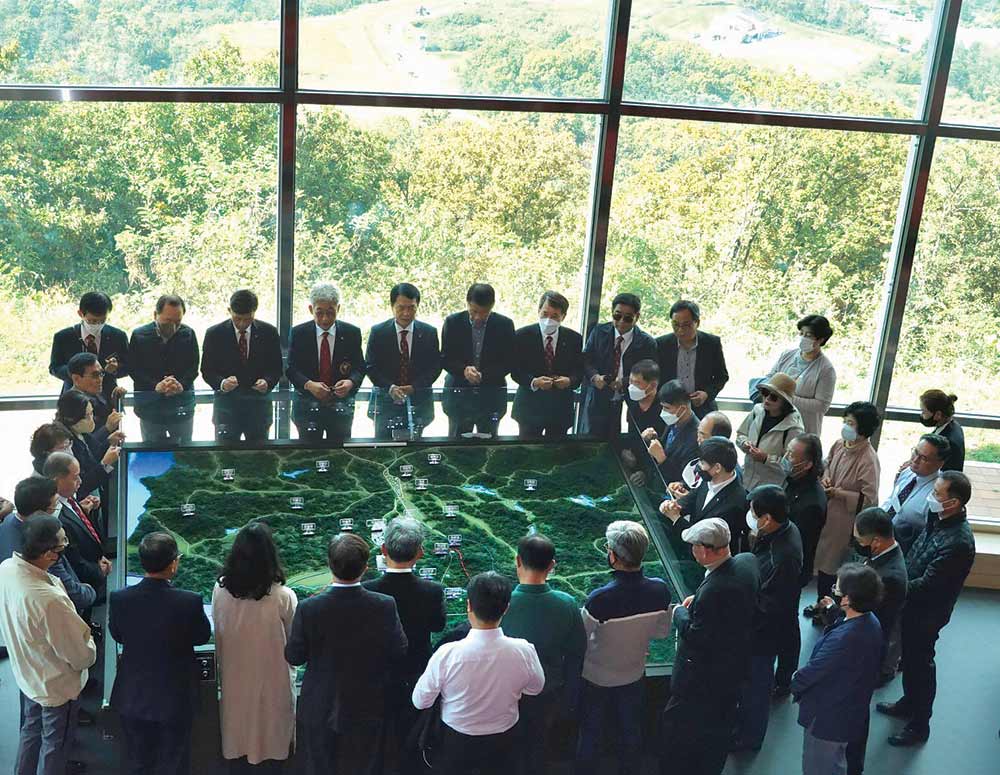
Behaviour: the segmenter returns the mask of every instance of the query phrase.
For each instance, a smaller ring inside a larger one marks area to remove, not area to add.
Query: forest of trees
[[[55,389],[45,371],[50,333],[73,319],[77,294],[95,286],[115,297],[114,322],[127,328],[149,318],[154,297],[167,290],[186,297],[196,328],[222,316],[230,290],[245,285],[259,289],[263,310],[273,310],[276,243],[277,106],[217,105],[0,102],[0,326],[0,383],[4,392]],[[831,317],[842,400],[865,384],[909,144],[902,136],[634,119],[622,123],[604,288],[608,294],[628,287],[644,296],[643,326],[657,334],[666,329],[669,304],[679,296],[695,297],[706,311],[706,328],[726,337],[732,360],[761,365],[794,336],[794,321],[806,311]],[[467,282],[486,278],[497,287],[503,309],[521,321],[530,320],[539,290],[554,286],[568,294],[578,321],[596,124],[589,116],[387,111],[375,122],[336,108],[300,109],[296,259],[296,305],[304,306],[303,290],[317,278],[334,277],[343,290],[347,317],[366,324],[387,314],[385,292],[401,271],[426,291],[421,313],[432,321],[462,306]],[[963,410],[1000,410],[987,384],[1000,376],[998,292],[1000,288],[1000,155],[990,142],[940,141],[937,148],[897,366],[894,397],[910,406],[919,387],[963,376]],[[275,18],[274,0],[199,3],[194,0],[159,2],[156,13],[139,13],[146,0],[0,2],[0,81],[75,81],[140,73],[143,80],[201,85],[278,83],[277,58],[249,61],[230,43],[198,48],[190,30],[226,21]],[[793,110],[879,116],[880,99],[862,90],[826,85],[791,71],[773,72],[716,56],[696,45],[648,32],[630,41],[628,89],[632,99],[667,93],[699,105],[752,101]],[[466,86],[501,93],[592,94],[599,89],[601,40],[541,26],[489,37],[482,15],[426,25],[429,46],[463,53],[456,72]],[[985,73],[958,68],[955,86],[974,99],[997,101],[1000,63],[995,59],[968,59]],[[305,2],[307,13],[334,13],[356,1]],[[84,22],[116,40],[88,33],[85,45],[73,45]],[[108,25],[112,7],[127,26]],[[776,0],[751,5],[781,10]],[[837,29],[840,22],[808,19]]]

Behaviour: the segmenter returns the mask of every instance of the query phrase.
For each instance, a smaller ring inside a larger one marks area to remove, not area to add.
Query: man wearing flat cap
[[[678,629],[678,643],[671,685],[671,696],[663,713],[663,753],[660,770],[663,774],[680,772],[717,775],[722,773],[729,747],[730,735],[736,719],[740,685],[749,672],[752,628],[759,588],[759,570],[753,555],[744,552],[732,557],[730,550],[731,530],[724,519],[707,518],[682,531],[682,539],[691,545],[694,559],[706,569],[705,578],[695,593],[674,610],[673,619]]]

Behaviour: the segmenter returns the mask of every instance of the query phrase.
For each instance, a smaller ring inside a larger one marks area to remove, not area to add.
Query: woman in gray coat
[[[796,385],[792,402],[802,417],[806,433],[821,434],[823,419],[832,402],[836,384],[836,372],[832,363],[822,350],[834,332],[827,318],[819,315],[806,315],[796,324],[800,335],[799,346],[782,353],[768,373],[768,378],[779,372],[786,374],[795,379]]]

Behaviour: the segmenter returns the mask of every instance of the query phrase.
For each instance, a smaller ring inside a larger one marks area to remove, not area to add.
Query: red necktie
[[[71,497],[68,501],[71,507],[87,529],[93,538],[99,545],[102,544],[101,538],[86,514],[80,507],[78,503]]]
[[[407,338],[408,330],[400,330],[400,355],[399,382],[398,384],[402,386],[409,385],[410,350]]]
[[[94,354],[98,353],[95,335],[90,334],[86,336],[85,342],[85,346],[87,351]]]
[[[552,375],[554,367],[554,359],[555,355],[553,345],[553,336],[549,334],[546,338],[545,351],[545,365],[547,374]]]
[[[322,340],[320,350],[319,377],[321,382],[332,387],[334,381],[331,351],[329,341],[329,332],[324,331],[322,335]]]
[[[238,343],[241,362],[245,365],[248,360],[248,344],[246,336],[246,330],[240,332],[239,343]]]
[[[623,345],[623,336],[618,335],[616,345],[614,351],[614,360],[611,373],[611,381],[613,382],[619,377],[619,367],[621,362]]]

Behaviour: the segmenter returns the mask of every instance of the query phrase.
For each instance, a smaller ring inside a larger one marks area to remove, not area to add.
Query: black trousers
[[[903,704],[910,712],[909,727],[923,733],[928,733],[933,704],[936,694],[936,675],[935,652],[936,643],[943,625],[940,618],[925,610],[912,609],[908,605],[904,610],[902,626]]]
[[[460,438],[462,434],[477,431],[480,433],[488,433],[495,437],[498,433],[499,418],[491,416],[474,419],[463,418],[457,419],[449,417],[448,424],[448,434],[450,438]]]
[[[300,744],[304,764],[303,775],[377,775],[380,767],[380,740],[382,733],[382,725],[379,721],[359,726],[348,732],[337,733],[323,726],[302,725]]]
[[[814,572],[814,564],[816,551],[825,520],[821,522],[805,521],[796,523],[801,536],[803,552],[803,562],[800,577],[800,586],[804,587],[808,585],[812,579]]]
[[[731,733],[738,715],[738,695],[734,694],[729,698],[708,697],[686,698],[671,696],[662,714],[662,745],[660,761],[660,775],[721,775],[727,758]]]
[[[564,697],[564,693],[558,691],[545,695],[531,696],[523,695],[519,701],[518,746],[518,765],[517,774],[522,775],[542,775],[548,771],[546,763],[549,735],[553,724],[557,702]]]
[[[870,716],[865,718],[864,731],[862,736],[848,743],[846,751],[847,769],[847,775],[860,775],[863,773],[866,750],[869,734]]]
[[[434,764],[434,770],[445,775],[469,775],[477,771],[482,775],[511,775],[517,764],[517,744],[520,733],[517,726],[502,733],[490,735],[470,736],[457,732],[446,724],[442,724],[443,730],[440,755]]]
[[[836,581],[836,575],[826,574],[821,571],[817,573],[817,600],[821,599],[824,597],[831,596],[833,586]]]
[[[125,740],[126,774],[131,775],[188,775],[190,771],[192,719],[188,718],[170,722],[150,721],[121,716],[121,725]]]
[[[777,668],[775,674],[775,685],[779,687],[787,687],[791,682],[792,675],[798,667],[801,649],[801,635],[798,612],[793,610],[783,621],[778,633]]]
[[[245,756],[238,759],[233,759],[228,761],[228,771],[229,775],[279,775],[283,772],[285,761],[269,759],[256,764],[250,764]]]
[[[523,439],[560,438],[566,437],[568,433],[568,428],[564,427],[554,426],[536,425],[518,422],[519,432],[519,437]]]

